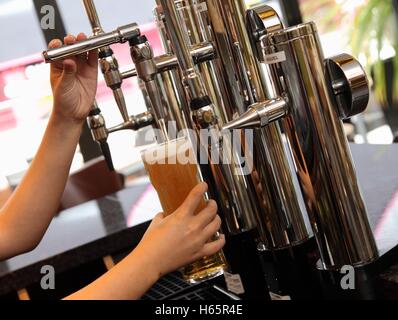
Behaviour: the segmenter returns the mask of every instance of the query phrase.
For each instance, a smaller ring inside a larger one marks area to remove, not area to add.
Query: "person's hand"
[[[95,98],[97,88],[98,72],[98,50],[93,50],[87,54],[83,54],[78,56],[65,59],[61,61],[51,63],[51,83],[54,99],[54,108],[53,113],[65,120],[71,120],[82,124],[89,113]],[[81,33],[76,37],[69,35],[64,39],[64,44],[68,45],[73,44],[77,41],[81,41],[87,38],[85,34]],[[62,46],[61,40],[55,39],[50,42],[49,48],[56,48]]]
[[[205,256],[210,256],[221,250],[225,244],[225,238],[222,234],[216,241],[208,242],[220,230],[221,224],[221,220],[217,213],[217,204],[214,200],[209,201],[207,207],[195,215],[195,211],[202,200],[207,189],[207,183],[201,183],[193,189],[185,201],[177,211],[166,217],[159,213],[154,219],[136,250],[148,257],[158,276],[159,277],[176,270]]]

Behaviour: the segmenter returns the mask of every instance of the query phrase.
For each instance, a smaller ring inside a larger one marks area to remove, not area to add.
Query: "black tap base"
[[[289,248],[269,251],[267,250],[260,253],[263,266],[269,286],[272,298],[284,300],[317,300],[321,299],[321,285],[318,278],[318,273],[315,264],[318,259],[316,240],[312,238],[303,243]]]
[[[322,285],[323,294],[324,300],[394,300],[398,299],[398,247],[385,254],[375,261],[367,265],[350,269],[347,267],[341,270],[331,271],[320,268],[318,263],[319,270],[318,271],[319,279]]]
[[[364,266],[356,267],[346,266],[339,270],[323,270],[318,263],[319,271],[318,269],[319,280],[322,286],[323,299],[328,300],[373,300],[382,299],[383,294],[379,285],[379,274],[377,261]]]
[[[245,293],[239,293],[239,291],[228,290],[243,300],[261,300],[266,301],[270,300],[270,296],[267,283],[261,266],[260,259],[257,248],[257,230],[253,230],[234,235],[226,236],[226,244],[224,251],[229,267],[228,273],[234,277],[239,276]],[[225,281],[225,276],[224,278],[222,286],[228,289],[228,286]]]

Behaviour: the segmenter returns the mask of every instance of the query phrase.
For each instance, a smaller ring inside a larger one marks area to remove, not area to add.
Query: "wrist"
[[[150,252],[146,248],[139,244],[129,256],[128,258],[135,261],[139,261],[141,269],[145,272],[145,275],[154,285],[159,279],[165,275],[162,272],[159,268],[159,262],[155,255]]]
[[[64,115],[53,111],[51,114],[49,122],[53,124],[59,126],[67,127],[73,129],[73,128],[77,129],[81,129],[83,126],[85,119],[77,119],[70,117]]]

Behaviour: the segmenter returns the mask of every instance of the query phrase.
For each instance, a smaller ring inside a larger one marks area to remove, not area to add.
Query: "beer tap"
[[[88,125],[91,131],[93,139],[98,142],[102,153],[106,161],[109,171],[115,171],[113,160],[109,145],[107,141],[108,139],[108,133],[106,127],[105,119],[102,114],[100,110],[96,101],[95,101],[92,109],[87,120]],[[87,15],[92,26],[94,36],[104,33],[100,24],[99,18],[95,9],[94,4],[92,1],[83,0]],[[104,70],[105,64],[100,62],[101,69],[105,75],[106,71]],[[113,65],[117,64],[117,61],[113,61]],[[103,48],[99,49],[100,55],[102,51],[102,49]],[[110,49],[110,46],[105,47]],[[125,120],[125,117],[122,118]]]
[[[123,80],[119,69],[119,65],[117,60],[110,46],[104,46],[99,49],[100,67],[107,85],[112,91],[117,105],[125,123],[129,121],[129,116],[123,92],[121,88]],[[102,28],[100,22],[93,0],[82,0],[87,13],[93,31],[93,35],[96,36],[104,33]]]
[[[285,28],[276,11],[262,3],[248,10],[244,0],[156,0],[155,18],[166,54],[156,56],[148,40],[135,23],[122,26],[110,32],[103,31],[93,0],[82,0],[94,35],[77,43],[43,52],[46,63],[98,50],[100,67],[107,85],[111,89],[123,120],[121,124],[108,128],[96,101],[87,119],[94,140],[98,141],[109,167],[114,168],[108,141],[109,134],[123,130],[136,130],[151,125],[159,130],[158,143],[175,138],[170,125],[176,123],[176,131],[187,129],[201,159],[199,174],[209,185],[208,197],[217,201],[223,231],[227,241],[223,250],[229,264],[224,278],[234,280],[234,288],[227,284],[227,289],[244,299],[269,299],[269,292],[295,297],[291,287],[307,287],[316,272],[321,274],[322,282],[338,284],[342,266],[352,265],[359,274],[378,259],[378,251],[366,213],[341,121],[361,112],[366,108],[369,97],[369,85],[364,70],[354,58],[345,53],[325,60],[315,23],[307,23]],[[134,116],[129,116],[122,90],[122,81],[136,76],[148,111]],[[118,43],[129,43],[133,66],[120,69],[111,47]],[[318,290],[315,285],[308,290],[318,298]]]
[[[136,116],[129,117],[129,121],[123,123],[114,127],[107,129],[105,119],[102,114],[96,102],[95,101],[93,107],[87,119],[87,122],[92,134],[93,139],[98,142],[102,152],[104,156],[110,171],[114,171],[114,167],[112,157],[109,146],[107,142],[109,134],[119,131],[126,130],[131,130],[136,131],[142,128],[152,125],[154,122],[151,112],[145,112]]]
[[[241,279],[241,284],[245,292],[239,292],[243,297],[255,299],[269,299],[268,287],[262,272],[257,251],[257,233],[256,216],[260,209],[257,200],[251,197],[251,180],[246,174],[238,173],[239,167],[236,161],[236,155],[230,142],[220,136],[220,128],[223,121],[217,117],[216,107],[219,112],[221,107],[215,103],[210,96],[199,71],[194,64],[189,53],[189,46],[183,30],[184,24],[177,11],[175,1],[159,0],[157,4],[161,5],[164,15],[168,37],[178,61],[189,104],[189,112],[195,131],[201,143],[197,144],[201,151],[207,152],[209,165],[201,164],[201,170],[205,180],[209,185],[209,195],[218,202],[220,211],[223,221],[223,230],[227,239],[227,244],[224,250],[229,264],[227,274]],[[225,158],[218,165],[212,156],[216,155],[223,157],[224,152],[232,156],[233,165],[228,165]],[[201,139],[203,131],[209,134],[211,141],[210,145]],[[243,253],[243,261],[237,255],[237,251]]]
[[[108,137],[108,133],[106,129],[105,119],[102,114],[100,110],[96,101],[94,101],[93,107],[88,116],[87,121],[89,128],[91,131],[93,139],[99,144],[102,153],[106,161],[109,171],[115,171],[115,170],[109,145],[107,141]]]
[[[72,45],[65,45],[55,49],[45,50],[42,54],[44,59],[46,63],[57,61],[73,56],[77,56],[88,52],[94,50],[104,47],[119,43],[126,43],[131,39],[140,35],[140,29],[136,23],[131,23],[119,27],[113,31],[105,33],[99,34],[97,36],[93,36],[85,40],[80,41]]]
[[[161,134],[161,137],[158,137],[158,142],[163,142],[169,140],[168,131],[166,125],[167,111],[164,107],[160,91],[155,79],[156,75],[159,73],[154,59],[153,51],[145,35],[138,36],[130,41],[130,50],[132,59],[135,65],[138,77],[143,84],[145,88],[146,93],[151,105],[152,111]]]
[[[286,115],[286,121],[282,122],[293,153],[300,184],[304,192],[308,211],[317,241],[321,258],[317,267],[321,270],[338,270],[345,265],[359,267],[369,264],[377,259],[378,252],[366,212],[366,208],[359,187],[346,138],[340,121],[362,112],[367,106],[369,98],[369,87],[366,74],[358,61],[346,54],[324,60],[315,24],[309,23],[284,29],[274,9],[267,6],[247,11],[247,25],[258,61],[266,65],[270,82],[269,89],[276,100],[285,99],[289,111]],[[245,114],[225,125],[224,129],[258,128],[264,126],[263,116],[264,104],[250,107]]]
[[[109,134],[123,130],[137,130],[154,124],[154,119],[151,113],[147,112],[134,116],[130,117],[124,107],[124,99],[119,84],[122,85],[119,79],[120,71],[115,69],[117,65],[111,56],[106,57],[105,56],[111,54],[108,49],[110,45],[118,43],[124,43],[140,35],[140,31],[137,24],[133,23],[122,26],[111,32],[105,33],[100,30],[99,23],[95,23],[93,28],[95,35],[87,39],[74,44],[44,51],[43,54],[44,59],[47,63],[64,59],[71,56],[75,56],[93,50],[99,49],[101,54],[102,47],[106,49],[100,62],[105,73],[105,77],[111,85],[118,105],[122,107],[123,123],[114,127],[107,129],[105,119],[95,101],[87,119],[89,127],[91,130],[94,140],[98,142],[108,165],[109,169],[113,171],[114,167],[109,146],[107,142]],[[93,15],[90,19],[97,21],[98,19]],[[91,9],[89,12],[94,13]],[[104,56],[107,60],[104,60]]]

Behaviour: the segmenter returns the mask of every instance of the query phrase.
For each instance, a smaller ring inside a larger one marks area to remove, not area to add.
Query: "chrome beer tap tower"
[[[227,240],[225,251],[229,266],[226,278],[234,277],[240,281],[242,288],[234,293],[244,298],[270,299],[268,290],[273,291],[267,271],[261,258],[262,254],[274,258],[285,251],[294,263],[302,247],[314,242],[312,256],[320,260],[308,266],[317,272],[334,273],[346,266],[361,268],[377,260],[378,252],[368,220],[341,121],[364,111],[369,100],[369,87],[366,75],[359,63],[346,53],[326,60],[323,55],[315,24],[311,23],[285,28],[277,14],[271,7],[262,4],[248,10],[243,0],[156,0],[155,19],[166,54],[155,57],[149,41],[134,22],[107,33],[103,31],[93,1],[82,0],[93,30],[93,37],[75,44],[43,52],[46,63],[98,49],[101,69],[123,118],[123,124],[108,129],[99,109],[95,104],[88,120],[94,138],[103,148],[105,156],[112,167],[111,156],[106,142],[109,134],[122,130],[136,130],[151,125],[161,133],[157,138],[160,143],[170,139],[169,124],[173,123],[177,130],[190,129],[199,137],[208,131],[212,142],[201,146],[208,156],[208,162],[201,165],[202,175],[209,185],[209,196],[217,200]],[[131,77],[137,77],[147,104],[147,112],[134,116],[129,116],[121,87],[123,80]],[[121,72],[110,45],[128,42],[134,67]],[[232,131],[240,137],[238,146],[218,137]],[[239,159],[242,155],[253,162],[250,172],[245,172]],[[214,155],[232,154],[232,162],[214,161]],[[247,132],[252,132],[252,149],[245,148],[248,143]],[[227,288],[234,292],[227,280]]]

